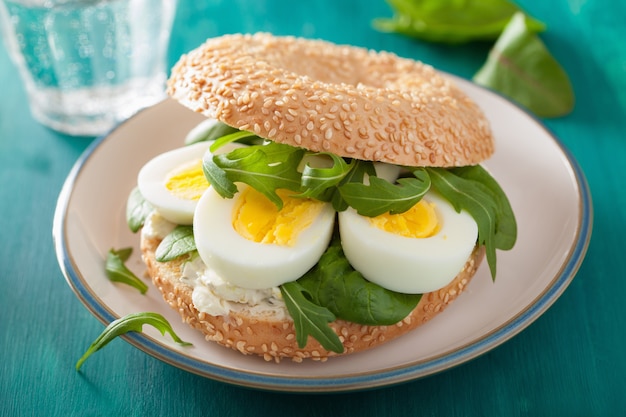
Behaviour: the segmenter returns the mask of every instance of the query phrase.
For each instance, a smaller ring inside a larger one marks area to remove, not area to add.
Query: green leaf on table
[[[302,348],[306,346],[309,335],[319,342],[325,349],[342,354],[344,348],[338,336],[328,324],[335,320],[335,316],[326,308],[318,305],[310,301],[306,294],[306,289],[296,281],[281,284],[280,289],[287,308],[294,321],[296,332],[296,339],[299,347]]]
[[[486,62],[472,78],[476,83],[493,89],[518,102],[540,117],[559,117],[567,114],[573,109],[575,100],[573,89],[567,74],[528,24],[521,13],[517,13],[510,21],[490,52]]]
[[[143,312],[129,314],[110,323],[89,347],[83,355],[77,362],[75,367],[78,371],[88,357],[108,344],[112,340],[121,335],[131,332],[141,332],[144,324],[150,325],[160,331],[162,335],[169,333],[173,340],[180,345],[187,346],[191,345],[191,343],[186,342],[179,338],[172,328],[169,322],[161,314],[150,312]]]
[[[387,0],[394,11],[394,17],[390,19],[379,18],[374,21],[374,27],[380,31],[389,32],[395,32],[426,41],[454,44],[464,43],[477,40],[496,40],[514,14],[520,11],[519,7],[507,0]],[[545,25],[541,22],[532,18],[528,17],[528,24],[532,31],[537,32],[545,30]]]
[[[131,271],[126,267],[125,263],[132,252],[132,248],[131,247],[118,250],[111,249],[108,251],[105,263],[105,273],[109,280],[126,284],[131,286],[139,290],[143,295],[148,291],[148,286]]]
[[[130,230],[134,233],[138,231],[144,224],[147,217],[153,209],[152,205],[147,201],[144,198],[136,186],[129,195],[126,207],[126,220]]]
[[[355,270],[349,263],[342,250],[340,236],[336,233],[329,247],[322,256],[317,265],[297,281],[308,293],[315,304],[326,307],[338,318],[356,323],[368,325],[389,325],[397,323],[406,317],[417,305],[421,298],[421,294],[404,294],[388,290],[376,284],[366,280],[361,273]]]
[[[397,184],[393,184],[386,180],[375,176],[369,177],[369,185],[356,182],[347,183],[339,187],[339,192],[344,200],[361,215],[365,216],[372,217],[388,212],[395,214],[405,212],[415,205],[429,190],[431,183],[428,173],[423,169],[417,169],[413,171],[414,177],[410,178],[401,178],[397,180]]]
[[[281,199],[276,192],[277,189],[286,189],[294,191],[300,191],[301,174],[298,170],[298,166],[304,154],[304,150],[273,142],[265,144],[239,148],[227,153],[216,155],[203,161],[203,169],[208,181],[216,191],[224,198],[232,198],[237,191],[236,182],[246,183],[269,198],[280,210],[283,204]]]
[[[155,251],[155,259],[160,262],[167,262],[177,258],[185,254],[195,251],[196,247],[192,226],[184,226],[178,225],[174,230],[164,237]]]

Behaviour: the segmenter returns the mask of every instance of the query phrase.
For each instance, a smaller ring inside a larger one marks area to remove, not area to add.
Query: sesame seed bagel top
[[[168,82],[168,93],[186,107],[240,129],[251,131],[264,138],[317,152],[329,152],[345,157],[386,162],[400,165],[449,167],[478,164],[490,156],[494,149],[493,139],[488,122],[479,107],[452,82],[427,65],[389,53],[368,51],[362,48],[336,45],[325,41],[276,36],[261,33],[252,35],[229,35],[210,39],[198,48],[183,56],[175,66]]]

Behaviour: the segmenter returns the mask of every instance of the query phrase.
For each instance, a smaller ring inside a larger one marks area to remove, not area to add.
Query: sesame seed
[[[362,158],[376,153],[381,160],[408,165],[416,164],[454,166],[480,163],[493,153],[493,140],[488,121],[477,105],[451,82],[429,66],[388,53],[335,45],[327,42],[289,37],[277,37],[267,34],[227,35],[209,39],[201,46],[182,57],[173,70],[168,85],[168,94],[193,110],[238,127],[245,127],[261,137],[271,136],[273,140],[306,148],[319,148],[313,139],[328,135],[328,127],[319,127],[334,120],[341,121],[343,126],[332,123],[332,129],[343,132],[339,138],[333,135],[333,140],[341,141],[350,137],[345,131],[347,121],[352,122],[353,131],[366,139],[380,135],[388,141],[415,145],[391,149],[383,147],[383,141],[365,155],[362,148],[340,144],[332,152],[347,152],[342,156]],[[298,122],[311,134],[305,135],[294,129]],[[356,70],[355,62],[372,69],[368,71]],[[298,114],[311,109],[304,121],[299,119]],[[278,118],[269,128],[265,124],[273,116]],[[429,150],[422,143],[429,140],[434,141]],[[396,123],[395,132],[389,124],[390,120]],[[316,59],[316,65],[307,65],[311,59]],[[404,134],[391,134],[401,130]]]

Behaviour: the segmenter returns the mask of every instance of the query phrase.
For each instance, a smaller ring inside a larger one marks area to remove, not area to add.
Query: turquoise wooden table
[[[285,394],[238,387],[198,376],[161,362],[119,338],[89,360],[83,372],[75,372],[74,363],[104,327],[79,302],[65,281],[56,261],[51,232],[56,199],[69,170],[92,140],[59,135],[37,124],[28,112],[25,93],[4,47],[0,48],[0,285],[0,416],[181,416],[185,415],[230,416],[379,416],[431,415],[436,416],[494,415],[599,416],[626,415],[626,269],[624,258],[626,223],[626,194],[624,190],[626,155],[626,25],[626,3],[620,0],[525,0],[518,3],[530,14],[547,23],[548,29],[541,37],[571,77],[577,99],[575,110],[569,116],[543,121],[575,156],[587,178],[594,201],[594,229],[587,255],[575,278],[557,302],[527,329],[495,349],[467,363],[435,375],[394,386],[367,391],[336,394]],[[180,54],[199,45],[205,38],[225,33],[262,31],[319,38],[393,52],[421,60],[461,77],[470,78],[482,63],[489,46],[480,43],[459,47],[439,46],[373,30],[371,19],[392,14],[384,0],[287,2],[277,0],[224,2],[180,0],[169,56],[172,65]],[[541,212],[543,202],[537,202],[537,215]]]

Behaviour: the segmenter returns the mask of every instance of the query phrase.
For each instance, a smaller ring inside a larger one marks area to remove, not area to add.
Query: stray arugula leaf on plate
[[[132,248],[119,249],[121,250],[110,249],[107,255],[105,263],[105,271],[106,275],[111,281],[123,283],[131,286],[139,290],[144,295],[147,291],[149,287],[129,269],[127,268],[125,264],[132,252]]]
[[[150,312],[143,312],[139,313],[132,313],[111,322],[89,347],[83,355],[77,362],[75,367],[78,371],[88,357],[108,344],[112,340],[121,335],[131,332],[141,332],[144,324],[150,325],[160,331],[162,335],[169,333],[173,340],[177,343],[183,346],[188,346],[192,344],[181,340],[173,329],[168,321],[161,314]]]

